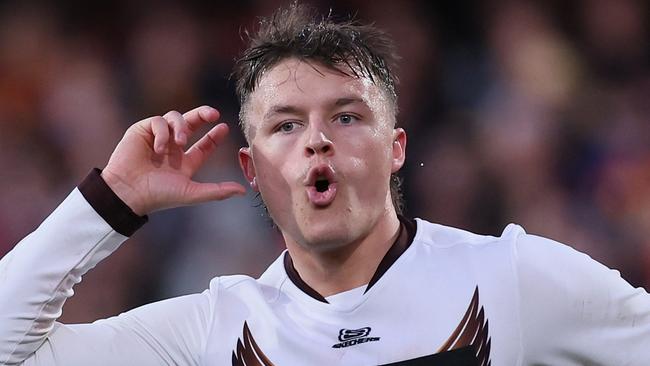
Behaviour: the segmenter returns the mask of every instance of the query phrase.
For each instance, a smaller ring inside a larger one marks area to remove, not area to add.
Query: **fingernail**
[[[186,145],[187,138],[186,136],[183,132],[179,132],[177,135],[176,139],[178,144]]]
[[[211,114],[216,112],[218,111],[214,108],[210,106],[205,106],[205,108],[201,109],[199,112],[199,114],[202,118],[207,119],[211,118]]]

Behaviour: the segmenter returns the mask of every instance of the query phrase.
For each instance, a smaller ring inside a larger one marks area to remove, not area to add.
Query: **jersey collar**
[[[400,223],[399,233],[396,239],[383,258],[380,262],[367,287],[364,293],[368,291],[383,275],[392,265],[408,248],[411,244],[415,236],[417,225],[413,219],[408,219],[402,216],[398,216]],[[293,265],[293,261],[288,251],[286,251],[283,260],[284,267],[288,277],[293,283],[297,287],[306,294],[320,302],[329,303],[324,297],[305,282],[302,279]]]

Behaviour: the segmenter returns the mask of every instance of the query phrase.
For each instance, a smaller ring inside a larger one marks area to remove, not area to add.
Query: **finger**
[[[214,127],[202,137],[186,152],[186,156],[193,170],[197,170],[214,151],[227,135],[229,131],[228,126],[224,123],[220,123]]]
[[[246,191],[245,187],[238,183],[234,182],[206,183],[191,182],[187,188],[186,195],[186,204],[193,204],[217,200],[223,200],[231,197],[235,195],[245,195]]]
[[[159,116],[150,118],[150,124],[154,139],[153,147],[155,152],[159,154],[163,154],[165,152],[166,146],[169,140],[169,135],[170,135],[168,122],[162,117]]]
[[[175,111],[170,111],[163,116],[168,122],[172,129],[174,142],[179,146],[186,146],[188,136],[191,132],[184,118],[179,112]]]
[[[206,105],[195,108],[185,113],[183,117],[188,125],[189,129],[193,131],[197,129],[206,123],[216,122],[220,118],[220,113],[216,109]]]

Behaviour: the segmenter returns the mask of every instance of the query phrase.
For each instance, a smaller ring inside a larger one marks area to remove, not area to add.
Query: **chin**
[[[337,249],[345,246],[353,240],[353,236],[345,232],[341,232],[341,230],[315,231],[311,231],[303,233],[304,240],[300,244],[307,249],[319,251],[327,251]]]
[[[359,224],[357,219],[351,217],[337,210],[333,210],[326,212],[327,208],[322,210],[314,212],[302,217],[297,217],[298,227],[301,232],[300,235],[302,239],[300,244],[306,248],[318,250],[329,250],[339,248],[356,240],[360,234],[355,232],[355,224]]]

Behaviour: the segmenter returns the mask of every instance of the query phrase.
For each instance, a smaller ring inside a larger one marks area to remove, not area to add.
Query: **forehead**
[[[283,60],[264,74],[255,90],[250,96],[250,109],[254,114],[263,113],[277,104],[290,105],[316,106],[320,103],[344,97],[353,97],[363,100],[372,110],[374,104],[387,101],[379,87],[367,77],[358,77],[350,70],[341,69],[337,70],[314,61],[305,61],[291,58]]]

